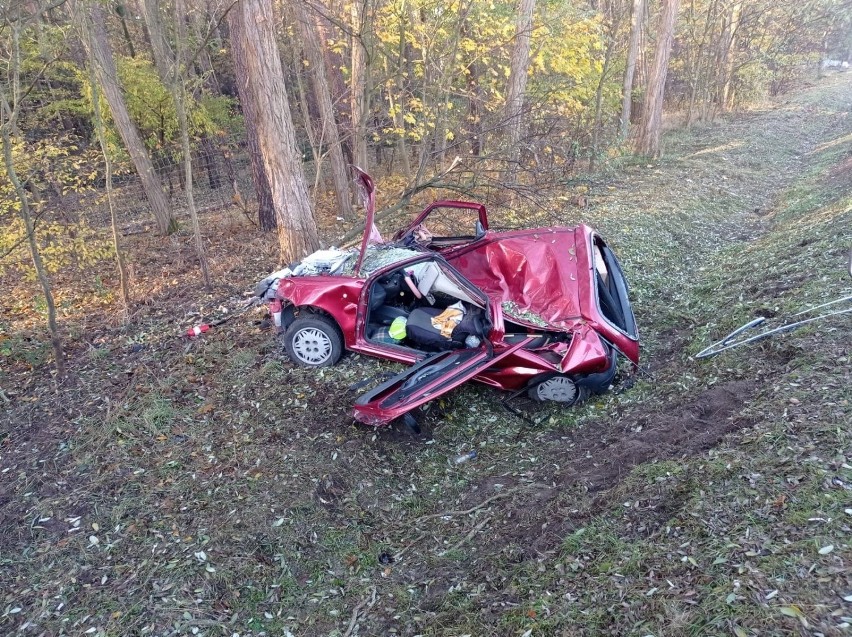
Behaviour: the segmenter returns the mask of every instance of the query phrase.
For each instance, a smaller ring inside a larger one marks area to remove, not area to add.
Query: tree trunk
[[[366,0],[355,0],[351,6],[352,31],[351,42],[351,111],[354,163],[363,170],[368,171],[367,154],[367,119],[368,115],[367,88],[366,51],[363,39],[366,32],[365,28]]]
[[[218,152],[214,141],[208,133],[203,133],[200,140],[202,165],[203,169],[207,176],[208,187],[212,190],[218,190],[222,185],[222,178],[217,159]]]
[[[316,101],[320,111],[322,145],[328,148],[329,152],[333,182],[339,214],[348,220],[353,216],[346,163],[344,158],[337,125],[334,116],[334,110],[322,51],[314,20],[302,2],[294,2],[292,6],[299,24],[305,53],[309,64],[309,70]]]
[[[318,232],[313,218],[301,163],[297,153],[289,101],[283,87],[284,77],[275,36],[275,23],[270,0],[242,0],[227,14],[233,48],[244,58],[246,74],[237,76],[241,91],[254,105],[256,131],[276,213],[282,262],[290,263],[319,248]]]
[[[252,176],[258,208],[258,223],[261,229],[266,232],[275,230],[277,226],[276,212],[273,203],[272,191],[266,173],[258,133],[256,106],[252,94],[247,90],[245,82],[238,79],[236,83],[246,131],[246,145],[250,161]],[[233,20],[230,16],[226,22],[229,26],[229,39],[231,43],[231,56],[234,66],[235,78],[247,78],[249,71],[244,46],[235,46],[235,37],[245,37],[241,30],[235,35],[231,30],[230,24]],[[235,192],[235,199],[240,195],[235,179],[232,184]],[[237,11],[238,7],[234,7],[231,12]]]
[[[438,93],[438,98],[435,111],[435,136],[438,165],[443,169],[446,162],[446,157],[449,127],[448,122],[449,117],[448,108],[452,94],[453,83],[456,78],[456,60],[463,29],[472,3],[468,3],[466,7],[460,8],[460,14],[455,23],[451,42],[448,43],[448,55],[440,66]]]
[[[690,128],[695,119],[696,106],[699,102],[699,97],[704,87],[704,77],[706,62],[706,50],[713,35],[714,27],[717,21],[718,17],[716,8],[718,4],[718,0],[712,0],[707,6],[704,17],[704,25],[699,40],[693,40],[688,48],[690,58],[686,66],[690,89],[686,120],[686,127]],[[688,19],[696,20],[696,9],[695,0],[692,0],[689,7]],[[706,109],[702,106],[701,111],[703,116]]]
[[[187,117],[186,100],[187,93],[184,80],[191,72],[186,68],[184,48],[186,37],[183,27],[183,20],[185,13],[183,0],[174,0],[174,17],[177,36],[176,38],[177,46],[174,59],[169,60],[172,69],[171,88],[177,114],[181,137],[184,167],[184,189],[191,220],[196,251],[201,271],[203,282],[206,288],[211,288],[211,279],[203,243],[198,216],[194,200],[194,191],[191,150]]]
[[[109,208],[113,243],[116,257],[124,320],[128,320],[130,309],[130,299],[128,278],[124,255],[119,240],[119,235],[117,227],[117,218],[112,189],[112,162],[109,152],[103,120],[100,107],[100,99],[97,82],[95,75],[93,59],[89,58],[89,79],[92,93],[93,111],[93,121],[97,138],[104,158],[107,199]]]
[[[136,58],[136,53],[135,48],[127,26],[126,17],[126,10],[123,4],[117,3],[115,6],[115,12],[119,17],[122,28],[123,35],[128,48],[128,53],[131,58]]]
[[[480,85],[481,65],[478,56],[472,56],[466,68],[466,78],[468,106],[467,119],[467,135],[469,142],[471,155],[477,157],[481,155],[484,149],[483,129],[481,118],[482,91]],[[469,22],[467,18],[462,25],[462,37],[470,37],[469,30]]]
[[[85,29],[85,44],[92,57],[96,76],[109,106],[112,118],[135,167],[153,214],[159,233],[165,235],[174,231],[176,226],[170,207],[166,199],[161,182],[155,171],[144,145],[129,115],[118,83],[115,63],[106,38],[105,21],[102,9],[97,3],[90,3],[83,17]]]
[[[637,152],[642,155],[653,156],[658,156],[660,152],[660,143],[663,105],[669,58],[674,35],[674,29],[678,13],[679,0],[664,0],[653,65],[648,80],[641,122],[636,147]]]
[[[322,50],[327,77],[334,107],[336,120],[341,131],[351,131],[352,127],[349,94],[349,87],[345,78],[343,70],[347,64],[344,56],[328,47],[323,46]],[[314,15],[316,31],[321,42],[326,42],[336,35],[332,23],[325,17],[318,13]],[[341,141],[347,162],[352,163],[351,135],[343,135]]]
[[[633,83],[636,70],[636,63],[638,55],[644,9],[644,0],[633,0],[633,5],[631,17],[631,28],[623,86],[623,91],[620,130],[621,139],[624,140],[628,137],[631,118]]]
[[[608,75],[613,52],[615,47],[614,39],[610,37],[607,42],[601,74],[596,90],[595,97],[595,104],[591,146],[591,155],[589,165],[590,170],[594,170],[595,165],[597,158],[600,135],[600,130],[602,126],[603,89]],[[617,31],[617,26],[611,30]]]
[[[515,165],[520,157],[519,144],[523,127],[523,121],[522,117],[528,73],[531,39],[533,13],[535,8],[535,0],[520,0],[516,23],[515,41],[511,57],[510,70],[507,89],[505,116],[507,127],[507,144],[510,162],[508,172],[511,179],[514,175]]]
[[[19,68],[17,24],[13,24],[12,29],[14,42],[10,65],[11,66],[12,84],[14,111],[6,96],[4,87],[0,83],[0,137],[2,137],[3,157],[7,175],[20,202],[20,214],[24,224],[31,256],[35,270],[45,298],[48,315],[48,327],[50,332],[58,378],[62,379],[65,375],[64,353],[56,319],[56,310],[50,282],[42,261],[39,247],[35,235],[35,229],[30,208],[29,195],[19,179],[13,163],[11,138],[12,132],[16,127],[17,111],[19,107],[20,85],[18,79]]]
[[[145,23],[148,31],[154,65],[162,82],[168,85],[170,74],[170,68],[172,56],[165,34],[161,16],[159,12],[159,0],[140,0],[139,5],[142,11]]]
[[[35,236],[35,230],[26,191],[20,181],[14,168],[11,152],[11,141],[8,128],[4,126],[2,130],[2,137],[4,160],[7,174],[21,203],[20,213],[25,225],[31,256],[35,270],[45,298],[48,315],[48,324],[58,377],[62,379],[65,375],[64,355],[56,319],[56,310],[50,282],[42,261],[39,248]]]
[[[205,22],[215,23],[216,19],[209,12],[209,5],[202,10],[200,6],[196,11],[191,12],[188,18],[189,25],[192,30],[193,39],[199,46],[196,64],[206,90],[213,95],[221,95],[222,91],[209,53],[210,47],[221,48],[221,44],[217,47],[215,42],[219,39],[215,36],[215,31],[207,35],[203,34],[206,27]]]
[[[725,19],[726,26],[723,32],[721,45],[722,49],[720,56],[719,72],[720,76],[719,89],[719,106],[724,111],[730,107],[731,88],[734,74],[734,55],[739,27],[742,2],[734,2],[730,9],[730,13]]]
[[[400,166],[403,176],[410,181],[411,177],[411,168],[408,145],[406,137],[406,126],[404,110],[405,106],[405,88],[407,84],[405,76],[406,24],[405,16],[400,15],[396,62],[394,63],[389,54],[385,59],[385,74],[387,78],[386,88],[389,106],[392,114],[396,139],[396,150],[399,156]],[[391,65],[395,66],[392,70]]]

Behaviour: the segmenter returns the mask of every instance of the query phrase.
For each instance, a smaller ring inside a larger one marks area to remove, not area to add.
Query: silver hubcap
[[[536,386],[535,393],[539,400],[547,400],[561,402],[572,402],[576,400],[578,395],[578,389],[576,385],[570,378],[559,376],[548,379]]]
[[[318,365],[323,363],[330,357],[332,350],[332,344],[328,335],[320,329],[314,328],[304,328],[295,334],[293,340],[293,350],[295,354],[301,362],[311,365]]]

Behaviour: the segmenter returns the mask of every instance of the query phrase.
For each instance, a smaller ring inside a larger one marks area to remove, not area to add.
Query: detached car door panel
[[[478,348],[441,352],[428,357],[358,398],[354,408],[354,418],[363,423],[376,426],[385,424],[463,384],[498,361],[525,347],[535,339],[531,337],[495,354],[490,343]]]

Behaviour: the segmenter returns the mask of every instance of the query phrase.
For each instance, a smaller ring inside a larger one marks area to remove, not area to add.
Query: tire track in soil
[[[740,380],[717,385],[703,391],[693,398],[663,407],[637,411],[627,418],[583,427],[563,442],[564,450],[549,453],[549,466],[557,465],[561,468],[538,478],[540,482],[551,486],[532,492],[523,492],[504,504],[504,515],[492,525],[489,535],[502,545],[509,541],[528,547],[527,554],[544,553],[558,546],[567,534],[610,505],[609,490],[618,484],[637,466],[646,462],[684,458],[697,455],[719,444],[727,435],[752,425],[752,420],[739,414],[743,407],[754,398],[761,382]],[[579,493],[590,499],[588,506],[574,514],[565,506],[564,497]],[[488,492],[485,486],[496,479],[491,477],[484,481],[478,492]],[[540,532],[546,522],[547,533]],[[505,484],[511,479],[497,480]]]

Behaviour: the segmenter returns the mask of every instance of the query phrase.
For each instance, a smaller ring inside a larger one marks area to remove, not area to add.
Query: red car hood
[[[542,327],[546,324],[559,328],[569,328],[581,320],[578,262],[574,229],[560,229],[519,232],[514,236],[502,234],[468,249],[462,249],[454,253],[445,254],[446,258],[473,283],[492,297],[514,306],[504,307],[505,314]]]

